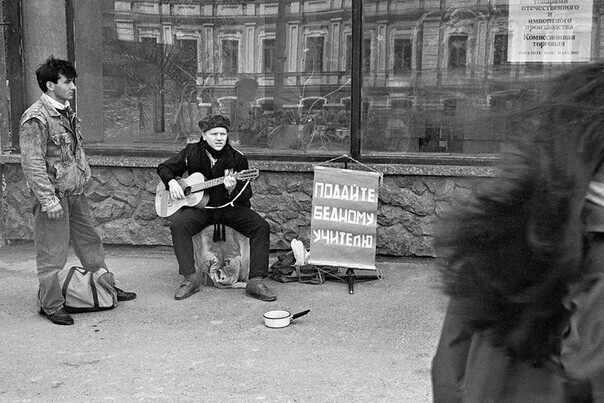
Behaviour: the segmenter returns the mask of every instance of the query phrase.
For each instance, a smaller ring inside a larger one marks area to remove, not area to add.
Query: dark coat
[[[573,313],[562,335],[560,356],[552,358],[541,365],[512,357],[501,348],[494,347],[488,332],[471,332],[461,319],[464,306],[460,300],[450,300],[436,354],[432,363],[433,398],[435,403],[453,403],[458,402],[471,403],[496,402],[533,403],[541,402],[561,403],[604,402],[604,315],[604,274],[595,273],[576,285],[564,303]],[[604,263],[604,242],[594,247],[600,266]]]
[[[203,174],[206,179],[214,179],[224,176],[224,169],[231,169],[235,172],[239,172],[243,170],[249,169],[247,158],[240,152],[227,144],[224,152],[212,169],[210,159],[201,142],[189,144],[176,155],[161,163],[157,168],[157,172],[167,189],[170,180],[179,178],[186,174],[189,175],[196,172]],[[208,189],[210,196],[208,206],[214,207],[223,205],[229,202],[238,195],[245,184],[245,181],[237,181],[236,188],[229,194],[223,185],[216,186]],[[252,196],[252,191],[249,184],[234,202],[235,205],[247,207],[251,207],[250,199]]]
[[[575,381],[567,375],[560,364],[552,361],[536,368],[527,361],[514,359],[505,353],[503,349],[494,347],[486,333],[471,333],[456,314],[461,305],[458,301],[452,301],[447,312],[436,354],[433,359],[432,368],[433,402],[438,403],[486,403],[508,402],[521,403],[535,403],[539,402],[556,403],[590,402],[591,388],[588,382]]]
[[[601,187],[592,185],[602,183],[604,168],[604,80],[601,65],[583,67],[557,77],[543,99],[533,105],[523,105],[513,118],[519,122],[514,151],[503,154],[498,175],[488,180],[441,220],[436,242],[443,263],[440,267],[442,289],[451,299],[432,369],[435,402],[604,402],[604,234],[604,210],[598,206]]]
[[[514,335],[528,335],[531,340],[544,340],[534,319],[529,320],[505,323],[511,316],[496,317],[509,302],[519,299],[514,295],[498,294],[499,298],[505,297],[506,305],[497,305],[489,311],[485,308],[494,303],[486,291],[478,294],[479,273],[487,273],[487,262],[497,266],[489,278],[500,290],[513,283],[515,278],[504,272],[516,262],[523,262],[510,251],[522,250],[521,243],[508,236],[506,242],[497,243],[493,237],[487,240],[492,243],[490,250],[485,242],[484,254],[476,260],[474,277],[449,277],[460,284],[459,292],[452,296],[446,314],[437,350],[432,363],[433,402],[440,403],[526,402],[531,403],[543,402],[552,403],[604,402],[604,290],[604,235],[594,233],[597,224],[604,221],[604,210],[593,203],[578,204],[577,209],[582,211],[580,225],[589,235],[583,237],[579,231],[574,232],[585,241],[574,248],[581,250],[580,278],[570,281],[570,289],[566,297],[558,301],[553,298],[543,306],[550,307],[560,305],[570,316],[560,322],[564,325],[558,331],[558,352],[539,364],[530,359],[523,359],[523,354],[510,354],[517,351],[509,348]],[[479,313],[482,321],[489,317],[483,312],[492,312],[496,324],[482,330],[468,324]],[[503,340],[496,332],[505,327],[512,328],[512,323],[516,330]],[[505,244],[507,254],[488,256],[495,248]],[[470,245],[459,246],[459,250],[465,247],[463,255],[475,257],[477,249],[474,242],[474,254],[470,254]],[[485,232],[473,239],[482,241],[493,230],[485,226]],[[478,209],[468,213],[465,217],[476,217]],[[490,220],[487,224],[494,228],[497,220]],[[501,273],[501,279],[496,283],[495,273]],[[539,297],[536,301],[543,302],[545,297]],[[510,222],[518,223],[522,221],[518,218]],[[506,182],[499,178],[497,185]],[[515,228],[508,224],[510,231]],[[492,256],[502,256],[498,260]],[[599,171],[604,172],[601,165]]]

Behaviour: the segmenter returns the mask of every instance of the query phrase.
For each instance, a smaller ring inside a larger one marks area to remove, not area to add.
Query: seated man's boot
[[[261,277],[255,277],[248,280],[246,288],[246,294],[251,297],[267,302],[274,301],[277,299],[276,295],[265,285],[263,283]]]
[[[200,290],[200,284],[196,281],[185,279],[184,281],[176,291],[173,297],[177,300],[185,299],[196,293]]]

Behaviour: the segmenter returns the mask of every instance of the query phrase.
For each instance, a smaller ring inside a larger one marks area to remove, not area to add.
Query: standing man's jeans
[[[41,205],[35,198],[33,210],[34,218],[34,240],[36,251],[36,261],[39,283],[38,299],[41,307],[48,316],[63,308],[64,300],[58,278],[58,274],[64,267],[67,261],[70,241],[83,267],[89,269],[106,268],[105,259],[105,254],[101,238],[94,228],[86,197],[86,195],[63,196],[60,201],[64,213],[61,218],[53,220],[49,219],[47,213],[41,211]]]

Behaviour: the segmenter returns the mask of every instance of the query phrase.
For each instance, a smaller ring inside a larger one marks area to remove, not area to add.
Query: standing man
[[[75,80],[77,73],[69,62],[51,57],[36,69],[37,83],[44,94],[25,111],[20,121],[20,141],[22,168],[32,195],[34,222],[34,238],[39,286],[38,299],[41,313],[52,322],[61,325],[71,325],[75,322],[64,310],[64,299],[57,274],[64,268],[67,261],[70,241],[83,267],[89,269],[107,268],[102,240],[94,228],[84,189],[91,175],[90,168],[85,156],[80,129],[79,120],[70,106],[76,89]],[[134,299],[137,294],[117,289],[119,302]]]
[[[208,180],[224,177],[223,184],[206,190],[209,194],[208,208],[203,210],[193,207],[184,207],[171,216],[171,231],[174,249],[179,266],[179,273],[184,276],[184,281],[174,294],[175,300],[181,300],[189,297],[199,291],[200,284],[195,272],[194,251],[192,237],[210,225],[214,224],[214,241],[220,241],[223,236],[223,226],[228,225],[250,239],[250,265],[249,280],[246,287],[246,295],[265,301],[274,301],[277,297],[261,282],[268,274],[270,228],[266,220],[250,208],[251,189],[243,182],[236,179],[232,174],[249,168],[247,158],[240,152],[231,147],[228,140],[230,120],[222,115],[215,115],[200,121],[199,126],[202,132],[202,139],[197,143],[190,143],[176,155],[159,165],[157,171],[172,199],[180,200],[185,197],[184,191],[176,179],[184,174],[201,173]]]

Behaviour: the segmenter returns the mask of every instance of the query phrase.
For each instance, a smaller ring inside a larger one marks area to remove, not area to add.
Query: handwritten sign
[[[309,263],[313,264],[375,270],[375,259],[378,195],[380,174],[378,173],[341,169],[317,166],[314,171],[313,195],[312,202],[310,250]]]
[[[509,12],[508,61],[513,63],[540,62],[589,62],[591,57],[593,0],[509,0]]]

